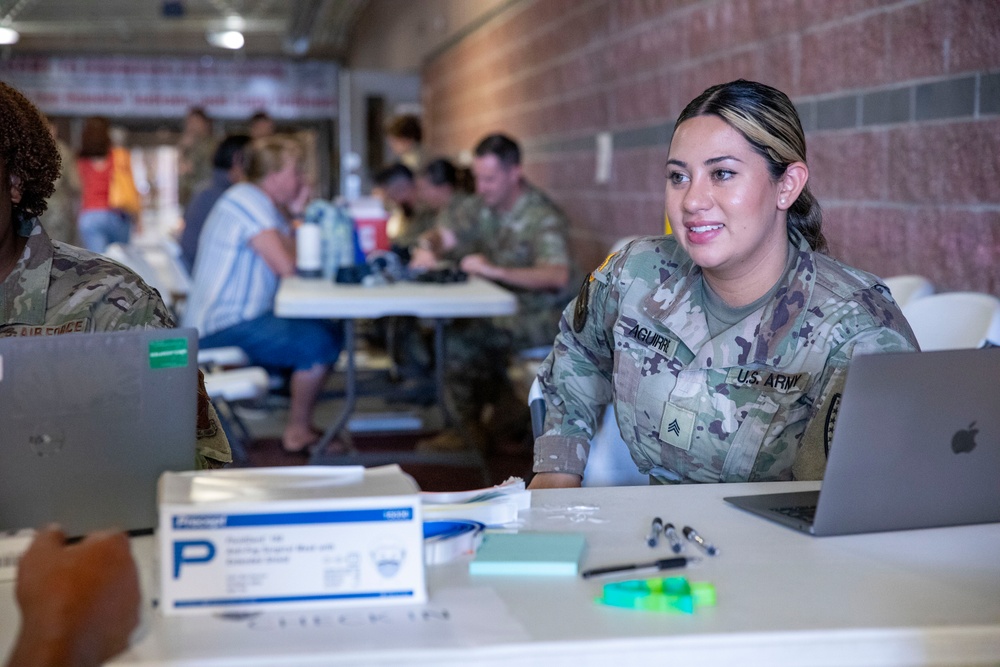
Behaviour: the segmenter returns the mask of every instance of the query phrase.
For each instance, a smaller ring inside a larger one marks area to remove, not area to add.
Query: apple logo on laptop
[[[976,423],[974,420],[967,429],[957,431],[952,438],[951,447],[955,454],[971,452],[976,446],[975,436],[979,431],[974,427]]]

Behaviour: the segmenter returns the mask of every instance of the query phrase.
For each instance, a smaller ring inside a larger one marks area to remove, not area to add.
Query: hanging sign
[[[192,107],[203,107],[212,118],[246,119],[260,109],[279,120],[327,119],[336,115],[338,66],[330,62],[288,62],[276,59],[223,60],[211,57],[194,58],[16,56],[0,62],[0,79],[21,91],[49,115],[102,115],[112,117],[181,117]]]

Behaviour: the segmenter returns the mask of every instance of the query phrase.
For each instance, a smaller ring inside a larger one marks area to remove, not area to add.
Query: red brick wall
[[[571,216],[574,248],[584,267],[600,262],[613,240],[625,235],[659,232],[663,218],[663,166],[671,124],[686,103],[710,85],[744,76],[782,88],[798,106],[806,129],[813,188],[825,210],[825,229],[836,257],[882,276],[921,272],[942,290],[971,289],[1000,294],[1000,4],[995,0],[513,0],[503,12],[430,58],[422,71],[428,153],[456,156],[488,132],[502,130],[522,140],[528,176],[552,195]],[[612,132],[614,149],[611,181],[595,184],[595,134]]]

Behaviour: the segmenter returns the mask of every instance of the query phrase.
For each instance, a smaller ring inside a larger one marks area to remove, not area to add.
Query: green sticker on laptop
[[[187,339],[183,338],[161,339],[149,342],[149,362],[151,368],[156,369],[186,367],[188,363]]]

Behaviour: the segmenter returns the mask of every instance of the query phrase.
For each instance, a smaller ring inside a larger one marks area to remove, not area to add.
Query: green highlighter
[[[596,598],[596,602],[609,606],[649,611],[692,614],[697,607],[716,605],[716,592],[713,584],[706,582],[690,582],[684,577],[665,577],[641,580],[631,580],[604,584],[602,596]]]

